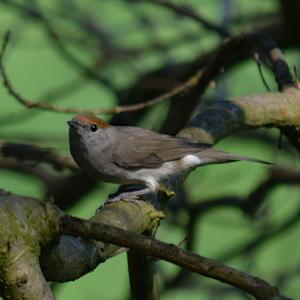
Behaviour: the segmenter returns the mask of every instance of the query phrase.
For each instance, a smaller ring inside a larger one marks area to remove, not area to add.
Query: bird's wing
[[[126,169],[143,168],[155,168],[160,166],[165,162],[180,159],[189,154],[197,153],[210,147],[208,144],[196,144],[190,143],[182,139],[161,134],[156,133],[145,129],[134,127],[118,127],[118,145],[114,151],[114,155],[113,157],[115,164]]]

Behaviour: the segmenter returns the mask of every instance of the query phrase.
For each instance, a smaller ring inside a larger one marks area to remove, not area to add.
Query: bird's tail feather
[[[213,148],[209,148],[205,150],[198,153],[197,154],[201,161],[201,165],[215,164],[220,163],[225,163],[239,161],[246,161],[265,164],[272,165],[273,163],[266,161],[258,159],[242,156],[235,154],[222,151]]]

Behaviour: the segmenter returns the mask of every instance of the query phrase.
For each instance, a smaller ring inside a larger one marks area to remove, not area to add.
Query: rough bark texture
[[[101,242],[87,241],[64,235],[60,237],[59,243],[54,245],[43,252],[41,262],[44,274],[48,280],[62,282],[76,279],[94,269],[100,263],[111,257],[125,250],[117,246]],[[121,201],[104,206],[89,220],[133,232],[141,233],[148,231],[155,230],[160,220],[164,215],[162,211],[162,207],[156,206],[151,204],[151,194],[147,201],[140,201],[132,199],[128,199],[128,201]]]
[[[180,136],[195,142],[198,141],[214,144],[225,137],[238,132],[249,129],[253,129],[261,127],[286,127],[291,126],[295,128],[300,127],[300,91],[295,88],[291,88],[282,93],[269,93],[261,95],[252,95],[239,97],[235,98],[230,101],[221,101],[210,107],[209,107],[193,119],[191,123],[178,134]]]
[[[58,209],[51,204],[26,197],[20,197],[0,190],[0,280],[4,298],[7,299],[27,299],[29,300],[54,299],[51,291],[40,269],[39,259],[40,247],[49,244],[57,235],[59,231],[58,221],[61,215]]]

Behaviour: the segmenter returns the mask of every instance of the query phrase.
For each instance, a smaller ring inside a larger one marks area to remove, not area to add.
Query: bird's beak
[[[72,128],[76,128],[78,125],[79,124],[75,121],[67,121],[67,124]]]

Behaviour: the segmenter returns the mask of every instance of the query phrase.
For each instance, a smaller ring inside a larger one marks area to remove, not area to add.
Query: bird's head
[[[106,130],[112,126],[104,121],[91,114],[78,114],[70,121],[67,122],[69,126],[70,138],[77,137],[79,137],[82,141],[87,142],[92,142],[96,140],[99,135],[99,138],[101,134]]]

